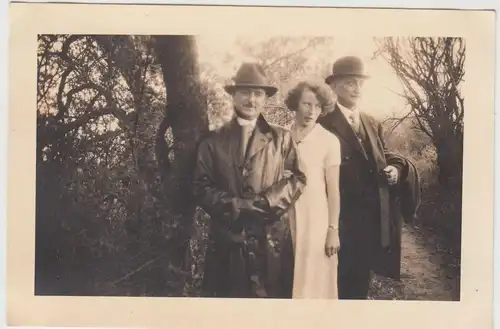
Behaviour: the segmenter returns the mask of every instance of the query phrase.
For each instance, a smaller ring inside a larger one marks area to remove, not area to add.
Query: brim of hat
[[[361,78],[368,79],[371,77],[367,75],[351,74],[343,74],[341,75],[331,75],[326,78],[325,81],[326,84],[329,84],[332,80],[343,77],[347,77],[352,76]]]
[[[224,87],[225,91],[231,94],[238,88],[260,88],[264,89],[268,97],[270,97],[274,95],[278,90],[278,88],[271,86],[256,85],[248,84],[240,84],[238,85],[232,85],[226,86]]]

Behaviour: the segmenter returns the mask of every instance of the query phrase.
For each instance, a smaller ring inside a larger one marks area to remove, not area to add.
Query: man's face
[[[361,93],[364,82],[363,78],[352,76],[347,77],[342,77],[338,78],[331,83],[331,86],[338,98],[339,103],[346,107],[351,108],[355,107],[361,97]]]
[[[248,120],[252,120],[258,117],[262,111],[264,107],[267,97],[265,90],[260,88],[242,88],[244,87],[236,89],[233,95],[233,104],[237,115],[242,118]]]

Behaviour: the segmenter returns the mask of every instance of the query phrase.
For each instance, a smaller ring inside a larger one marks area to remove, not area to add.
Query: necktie
[[[248,146],[248,142],[250,138],[251,134],[253,130],[253,126],[249,124],[247,124],[241,126],[241,134],[242,132],[241,139],[241,145],[242,159],[245,159],[246,153]]]
[[[349,115],[348,119],[354,131],[357,133],[359,132],[359,124],[356,116],[354,112],[350,112]]]

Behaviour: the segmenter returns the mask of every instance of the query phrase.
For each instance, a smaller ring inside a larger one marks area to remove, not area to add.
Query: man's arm
[[[381,123],[377,122],[377,129],[378,135],[382,145],[384,154],[388,167],[393,167],[397,169],[398,175],[398,181],[402,180],[406,176],[408,168],[408,164],[399,157],[395,157],[391,156],[391,152],[387,149],[384,136],[383,128]]]
[[[290,132],[285,132],[283,145],[284,157],[284,170],[289,174],[265,191],[262,196],[266,199],[270,209],[272,212],[279,216],[283,214],[298,198],[301,194],[306,183],[306,178],[301,160],[299,156],[297,147],[293,140],[292,140]]]
[[[202,140],[198,148],[195,171],[193,176],[192,191],[200,207],[201,207],[212,216],[226,213],[231,210],[233,196],[228,192],[220,190],[216,186],[214,174],[213,147],[208,138],[203,140]]]

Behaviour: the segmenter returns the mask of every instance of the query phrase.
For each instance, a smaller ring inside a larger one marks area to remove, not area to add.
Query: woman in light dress
[[[336,136],[329,132],[316,122],[319,116],[333,108],[336,100],[332,91],[326,84],[311,82],[299,82],[289,93],[285,101],[288,108],[295,113],[295,119],[290,128],[295,141],[298,145],[299,155],[304,166],[307,182],[305,189],[295,204],[290,221],[293,239],[295,257],[293,289],[293,298],[322,299],[338,299],[337,281],[338,251],[340,247],[338,225],[340,209],[339,180],[339,167],[341,159],[340,143]]]

